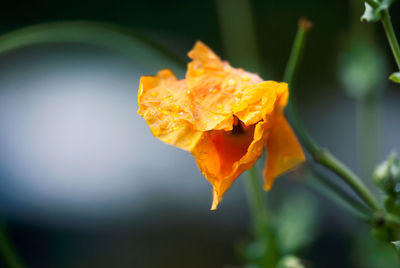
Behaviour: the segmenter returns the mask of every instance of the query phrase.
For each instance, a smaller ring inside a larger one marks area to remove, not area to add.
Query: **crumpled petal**
[[[283,114],[280,112],[276,115],[267,143],[267,157],[266,164],[264,169],[265,189],[270,190],[275,179],[279,176],[297,166],[305,161],[305,156],[301,147],[294,133]]]
[[[234,114],[243,122],[247,125],[255,124],[261,120],[268,121],[277,106],[277,99],[279,104],[278,106],[281,107],[281,105],[287,97],[288,87],[286,83],[280,83],[273,81],[264,81],[244,88],[236,93],[235,98],[240,99],[233,108]]]
[[[163,70],[158,73],[156,77],[148,76],[141,77],[138,96],[139,109],[138,114],[142,115],[146,121],[154,136],[166,143],[176,146],[187,151],[191,151],[197,143],[204,132],[194,130],[191,123],[192,119],[190,112],[190,102],[186,95],[187,88],[184,81],[178,81],[174,75],[170,70]]]
[[[213,185],[213,197],[212,210],[216,209],[224,193],[229,189],[236,178],[244,171],[251,168],[263,152],[268,135],[268,131],[266,131],[267,123],[262,121],[251,127],[244,133],[238,136],[233,135],[229,132],[219,130],[205,133],[199,142],[192,152],[200,169],[209,182]]]
[[[241,69],[237,69],[230,66],[228,62],[223,61],[209,48],[201,42],[196,42],[195,46],[187,55],[194,60],[188,64],[186,76],[186,82],[190,92],[194,122],[194,128],[201,131],[215,130],[216,129],[231,130],[233,124],[232,109],[239,100],[236,96],[244,88],[262,82],[262,80],[258,75],[247,72]]]
[[[208,132],[208,135],[204,135],[198,145],[194,149],[193,153],[200,168],[205,176],[213,186],[213,202],[212,209],[216,209],[224,193],[229,189],[236,178],[244,171],[251,168],[261,155],[265,146],[271,128],[275,121],[275,116],[276,110],[281,114],[282,104],[286,105],[288,93],[288,87],[286,83],[280,83],[272,81],[265,81],[243,88],[240,92],[239,99],[232,108],[232,112],[247,128],[243,134],[238,136],[232,134],[228,131],[221,130]]]

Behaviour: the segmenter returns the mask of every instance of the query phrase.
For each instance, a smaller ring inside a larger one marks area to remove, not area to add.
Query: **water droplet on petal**
[[[250,76],[246,75],[243,75],[241,76],[242,80],[247,81],[251,80],[250,79]]]
[[[217,93],[218,89],[216,88],[211,88],[210,91],[210,93],[214,94]]]
[[[231,79],[228,80],[228,85],[231,86],[235,85],[236,83],[236,81],[235,80],[231,78]]]

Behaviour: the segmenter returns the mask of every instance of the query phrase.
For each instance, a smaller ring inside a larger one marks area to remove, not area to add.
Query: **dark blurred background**
[[[164,144],[152,137],[143,119],[136,114],[139,76],[155,74],[158,69],[170,67],[182,77],[184,69],[175,62],[152,58],[149,51],[138,46],[137,58],[93,45],[59,42],[24,47],[0,55],[0,212],[18,251],[28,267],[241,267],[241,260],[237,256],[237,244],[251,239],[249,214],[241,177],[226,195],[218,211],[208,211],[211,204],[211,187],[198,170],[190,154]],[[261,73],[264,79],[281,80],[296,31],[298,18],[304,15],[315,24],[309,38],[296,84],[296,104],[303,120],[316,140],[361,174],[369,185],[373,165],[364,165],[370,161],[381,161],[393,150],[400,151],[399,131],[400,88],[387,80],[387,75],[397,70],[380,24],[359,22],[363,7],[363,1],[323,1],[282,1],[254,0],[250,2],[255,40],[243,40],[241,53],[229,58],[227,47],[235,31],[227,37],[222,19],[225,13],[235,14],[234,6],[241,0],[227,1],[58,1],[18,1],[2,3],[0,11],[0,33],[5,34],[18,28],[40,23],[75,20],[104,22],[123,26],[142,39],[162,46],[180,60],[188,61],[186,54],[197,40],[203,41],[234,66]],[[308,198],[316,209],[317,227],[312,231],[313,242],[301,251],[299,255],[314,267],[378,267],[364,257],[374,251],[367,226],[303,181],[299,175],[290,174],[279,179],[268,198],[275,211],[291,196],[299,194]],[[383,62],[374,72],[383,72],[384,78],[378,86],[380,91],[374,98],[374,123],[368,124],[369,117],[358,98],[348,92],[340,76],[346,56],[354,40],[363,40],[370,40],[378,59]],[[391,10],[394,28],[400,35],[400,3],[395,3]],[[374,158],[363,160],[360,140],[373,145]],[[234,29],[241,26],[242,17],[230,17]],[[362,137],[367,129],[376,134]],[[248,42],[253,44],[248,51]]]

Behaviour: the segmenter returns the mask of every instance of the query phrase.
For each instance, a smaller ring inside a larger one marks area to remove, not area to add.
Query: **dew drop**
[[[217,93],[218,90],[216,88],[212,88],[211,90],[210,88],[210,93],[214,94]]]
[[[250,76],[246,75],[243,75],[241,76],[242,80],[247,81],[251,80],[250,79]]]
[[[231,78],[231,79],[228,80],[228,85],[231,86],[235,85],[236,83],[236,81],[235,80]]]

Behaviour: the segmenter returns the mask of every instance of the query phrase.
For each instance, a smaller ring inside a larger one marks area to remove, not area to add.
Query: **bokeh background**
[[[371,174],[375,164],[394,150],[400,151],[400,89],[386,78],[396,68],[381,26],[359,21],[363,6],[362,1],[274,1],[270,0],[170,1],[59,1],[23,1],[3,3],[0,12],[0,35],[34,24],[75,20],[102,22],[121,26],[139,39],[129,41],[107,34],[90,38],[90,33],[76,33],[93,41],[83,44],[76,42],[59,42],[30,45],[0,54],[0,211],[12,239],[27,267],[243,267],[237,252],[241,242],[251,240],[251,224],[242,181],[245,177],[239,179],[228,193],[217,211],[208,211],[211,204],[211,187],[198,170],[190,154],[162,143],[152,136],[143,119],[138,116],[136,99],[140,75],[154,75],[159,68],[171,68],[181,77],[185,74],[180,62],[188,62],[186,54],[197,40],[202,40],[235,66],[258,72],[266,79],[281,80],[297,27],[298,17],[305,16],[314,23],[297,78],[295,93],[297,107],[301,117],[317,141],[362,175],[367,184],[372,185]],[[281,177],[268,197],[271,210],[278,214],[288,205],[313,216],[313,229],[308,234],[310,242],[298,255],[313,267],[389,267],[394,255],[378,251],[367,226],[312,185],[298,172]],[[347,75],[354,68],[347,63],[355,55],[366,60],[356,75],[368,82],[360,85]],[[391,11],[394,26],[400,36],[400,3],[395,3]],[[162,53],[158,54],[149,44],[155,44],[174,56],[174,61]],[[102,38],[122,49],[108,49],[96,42]],[[367,97],[362,93],[372,82],[374,93]],[[289,219],[296,226],[303,213]],[[0,37],[0,52],[4,47],[4,38]],[[289,201],[300,197],[303,202]]]

